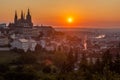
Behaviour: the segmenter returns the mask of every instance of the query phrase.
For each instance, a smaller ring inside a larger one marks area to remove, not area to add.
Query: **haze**
[[[32,19],[35,25],[39,25],[42,24],[47,25],[51,25],[55,27],[62,27],[66,28],[70,27],[74,28],[75,27],[83,27],[81,28],[87,27],[91,28],[95,27],[99,27],[99,28],[103,27],[108,28],[115,27],[119,28],[120,26],[120,0],[0,0],[0,23],[4,22],[5,23],[13,22],[15,10],[17,10],[19,17],[22,9],[26,14],[28,8],[29,8],[32,15]],[[74,19],[74,23],[70,24],[65,20],[69,17],[72,16]]]

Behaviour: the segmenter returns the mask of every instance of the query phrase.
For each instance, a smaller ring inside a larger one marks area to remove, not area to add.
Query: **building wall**
[[[0,30],[1,28],[6,29],[7,27],[5,23],[1,24],[0,25]]]
[[[8,45],[9,44],[9,40],[6,36],[5,38],[0,38],[0,46]]]
[[[35,48],[37,44],[36,42],[32,40],[27,40],[29,41],[23,42],[18,40],[14,40],[11,44],[12,47],[10,48],[13,49],[15,48],[24,50],[26,53],[28,49],[32,51],[35,51]]]

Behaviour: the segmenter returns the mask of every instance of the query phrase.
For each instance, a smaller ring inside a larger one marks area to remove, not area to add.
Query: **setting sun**
[[[73,22],[73,18],[71,17],[70,17],[67,19],[68,23],[72,23]]]

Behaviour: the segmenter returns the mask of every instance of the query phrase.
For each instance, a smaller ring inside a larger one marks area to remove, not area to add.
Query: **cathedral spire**
[[[24,13],[22,9],[21,11],[21,15],[19,20],[18,18],[17,11],[15,11],[14,21],[14,25],[17,26],[28,26],[33,27],[33,25],[31,17],[30,11],[29,8],[25,17],[25,13]]]
[[[29,8],[28,7],[28,11],[26,17],[27,22],[31,22],[29,23],[33,22],[31,20],[31,16]]]
[[[24,15],[22,10],[21,13],[21,20],[24,20]]]
[[[28,7],[28,11],[27,15],[30,15],[30,11]]]
[[[14,22],[15,23],[16,23],[18,19],[17,13],[16,9],[15,11]]]
[[[25,12],[23,15],[23,16],[25,20]]]

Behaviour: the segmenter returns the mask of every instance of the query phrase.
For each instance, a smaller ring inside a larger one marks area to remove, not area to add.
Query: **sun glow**
[[[68,23],[73,23],[73,18],[71,17],[70,16],[67,20]]]

